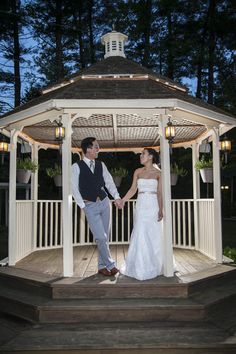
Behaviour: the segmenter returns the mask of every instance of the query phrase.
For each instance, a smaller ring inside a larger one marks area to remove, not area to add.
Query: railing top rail
[[[62,200],[38,200],[37,202],[43,203],[44,202],[60,202],[61,204]]]
[[[172,199],[170,200],[174,202],[181,201],[187,201],[185,202],[190,201],[194,201],[194,199]]]
[[[201,199],[196,199],[196,201],[201,202],[206,202],[206,201],[210,202],[214,202],[214,198],[199,198]]]

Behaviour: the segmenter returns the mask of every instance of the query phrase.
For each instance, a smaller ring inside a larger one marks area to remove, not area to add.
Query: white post
[[[36,248],[37,236],[37,216],[38,196],[38,169],[35,171],[36,172],[31,174],[31,199],[34,201],[33,206],[33,221],[32,240],[32,250],[35,250]],[[38,153],[39,147],[38,149],[38,144],[33,144],[32,147],[32,152],[31,156],[32,160],[38,163]]]
[[[10,143],[10,164],[9,197],[9,247],[8,245],[9,253],[9,265],[11,266],[15,265],[16,259],[17,250],[16,249],[17,245],[16,240],[16,168],[17,146],[17,138],[19,133],[20,132],[15,130],[11,130]]]
[[[219,133],[219,129],[214,129],[212,134],[213,140],[212,144],[213,146],[213,165],[214,187],[214,230],[211,230],[214,232],[215,250],[215,259],[217,263],[222,263],[223,259],[222,244],[222,227],[221,204],[221,185],[220,166]]]
[[[171,193],[170,170],[170,165],[169,144],[165,137],[165,126],[167,125],[168,117],[167,115],[160,115],[159,129],[160,131],[160,141],[161,163],[162,186],[163,204],[164,213],[163,222],[163,227],[164,249],[164,274],[167,278],[173,276],[173,257],[172,234],[172,221],[171,198]]]
[[[200,197],[200,185],[199,172],[195,169],[195,165],[197,161],[199,158],[199,144],[195,142],[194,142],[192,146],[192,165],[193,185],[193,189],[194,209],[194,227],[195,245],[195,249],[199,250],[199,226],[198,209],[198,205],[197,201]]]
[[[65,277],[69,277],[73,276],[73,240],[72,217],[72,198],[71,175],[71,148],[72,122],[70,114],[62,114],[62,122],[65,129],[65,138],[62,145],[62,218],[63,240],[63,273]]]

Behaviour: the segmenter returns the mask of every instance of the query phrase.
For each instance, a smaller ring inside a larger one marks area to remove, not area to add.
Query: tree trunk
[[[83,2],[84,1],[80,0],[78,2],[78,9],[79,13],[78,18],[78,29],[79,43],[80,59],[80,63],[82,68],[86,67],[85,66],[84,52],[84,48],[82,34],[82,18],[83,6]]]
[[[20,66],[20,54],[19,33],[19,18],[20,0],[12,0],[13,23],[13,35],[14,47],[13,51],[14,65],[14,84],[15,94],[14,105],[15,107],[20,105],[21,99],[21,87]]]
[[[95,63],[95,50],[94,46],[93,29],[93,8],[94,4],[93,0],[89,0],[88,7],[88,17],[89,35],[90,53],[90,60],[92,64]]]
[[[168,39],[167,62],[167,77],[171,79],[174,79],[174,67],[173,48],[173,34],[172,17],[170,12],[167,16],[168,30]]]
[[[144,11],[144,17],[145,21],[144,30],[144,54],[142,62],[143,65],[148,67],[149,65],[150,67],[150,41],[151,31],[152,11],[152,0],[147,0],[145,4]]]
[[[58,81],[64,78],[64,71],[63,58],[62,39],[62,32],[61,28],[62,24],[62,1],[60,0],[56,0],[56,15],[55,13],[56,19],[56,28],[55,32],[56,42],[56,63],[57,71],[55,74],[56,80]]]
[[[197,98],[201,98],[202,94],[202,72],[204,60],[204,54],[205,44],[207,41],[207,32],[209,17],[209,9],[208,9],[205,22],[204,23],[202,31],[202,35],[200,41],[200,46],[198,58],[197,67],[197,89],[196,96]]]
[[[214,84],[214,65],[215,45],[215,18],[216,4],[216,0],[210,0],[209,9],[209,47],[208,51],[209,55],[208,64],[208,103],[213,104],[213,98],[214,88],[213,90]]]

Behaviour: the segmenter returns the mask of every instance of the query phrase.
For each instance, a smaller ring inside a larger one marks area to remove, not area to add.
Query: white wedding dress
[[[120,272],[125,275],[140,280],[145,280],[154,278],[159,275],[163,274],[163,245],[162,226],[162,222],[158,222],[158,212],[159,210],[157,198],[157,187],[158,181],[155,179],[149,179],[139,178],[137,182],[138,188],[138,195],[136,205],[136,210],[134,220],[134,224],[127,256],[125,260],[125,263],[121,268]]]

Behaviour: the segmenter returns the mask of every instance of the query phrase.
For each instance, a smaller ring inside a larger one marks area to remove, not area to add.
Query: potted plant
[[[39,167],[38,163],[32,160],[28,157],[29,158],[21,159],[17,159],[17,181],[20,183],[28,184],[26,183],[28,183],[31,176],[31,173],[34,173]]]
[[[178,163],[173,163],[175,164],[171,164],[170,173],[171,171],[171,185],[176,185],[179,176],[182,177],[186,176],[188,172],[187,170],[182,167],[180,167],[176,164]]]
[[[201,177],[204,183],[213,183],[213,159],[205,160],[204,155],[201,159],[196,162],[195,167],[197,171],[200,171]]]
[[[61,187],[62,185],[62,172],[61,165],[60,167],[57,163],[56,165],[55,163],[54,168],[52,168],[50,167],[46,169],[46,172],[49,177],[54,179],[54,182],[57,187]]]
[[[126,177],[128,174],[128,170],[122,167],[117,167],[119,168],[112,168],[111,171],[110,171],[113,178],[116,186],[119,187],[121,183],[123,177]]]

